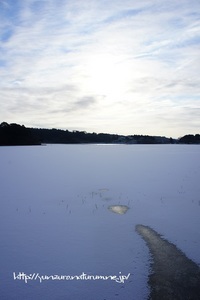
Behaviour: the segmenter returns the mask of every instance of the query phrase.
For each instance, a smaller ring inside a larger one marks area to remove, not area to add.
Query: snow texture
[[[151,260],[148,248],[135,230],[137,223],[149,226],[175,245],[196,263],[200,265],[200,197],[200,187],[199,183],[200,173],[200,147],[196,145],[46,145],[48,146],[0,147],[0,191],[1,195],[0,224],[1,255],[0,264],[0,299],[5,300],[39,299],[44,300],[79,300],[83,299],[94,300],[136,299],[141,300],[147,299],[149,292],[148,282]],[[83,273],[90,275],[131,275],[122,284],[112,280],[47,280],[40,283],[39,280],[14,280],[13,273],[18,275],[21,271],[27,274],[79,276]],[[112,213],[109,206],[123,205],[129,208],[125,214]]]

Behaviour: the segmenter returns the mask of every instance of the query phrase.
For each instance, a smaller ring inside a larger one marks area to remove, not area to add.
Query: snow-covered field
[[[0,198],[1,202],[0,213],[0,299],[5,300],[48,300],[116,300],[147,300],[149,289],[147,283],[150,266],[150,257],[148,249],[143,240],[135,231],[135,225],[141,224],[150,226],[179,248],[193,261],[200,265],[200,152],[200,147],[196,145],[49,145],[29,147],[0,147]],[[113,205],[127,205],[130,209],[124,214],[117,214],[109,208]],[[103,279],[93,280],[82,273],[89,275],[108,276]],[[55,278],[39,282],[42,276],[60,275]],[[127,276],[124,282],[118,283],[122,275]],[[65,280],[60,280],[62,275],[83,277],[65,277]],[[33,277],[28,279],[25,274]]]

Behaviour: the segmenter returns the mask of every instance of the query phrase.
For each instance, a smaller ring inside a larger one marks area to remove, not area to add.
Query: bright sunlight
[[[124,61],[124,57],[117,56],[109,54],[100,54],[91,56],[87,63],[87,70],[86,70],[88,78],[88,86],[92,91],[93,93],[103,95],[107,97],[111,100],[115,100],[119,98],[126,93],[130,79],[130,69],[127,62]]]

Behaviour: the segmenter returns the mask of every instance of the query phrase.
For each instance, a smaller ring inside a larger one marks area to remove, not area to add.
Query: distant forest
[[[84,131],[72,131],[56,129],[26,128],[25,126],[13,123],[9,124],[5,122],[0,124],[0,146],[29,145],[54,144],[70,144],[91,143],[95,144],[99,143],[106,144],[174,144],[172,143],[181,144],[200,144],[200,134],[192,135],[186,135],[178,139],[169,138],[161,136],[135,135],[129,135],[127,136],[114,134],[100,133],[88,133]]]

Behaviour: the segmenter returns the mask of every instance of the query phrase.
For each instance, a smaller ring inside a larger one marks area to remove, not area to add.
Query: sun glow
[[[110,99],[115,98],[115,99],[120,97],[126,92],[130,78],[130,71],[127,63],[121,57],[108,54],[101,54],[94,56],[90,57],[89,61],[87,63],[87,69],[88,83],[90,87],[94,93],[103,95],[110,98]]]

